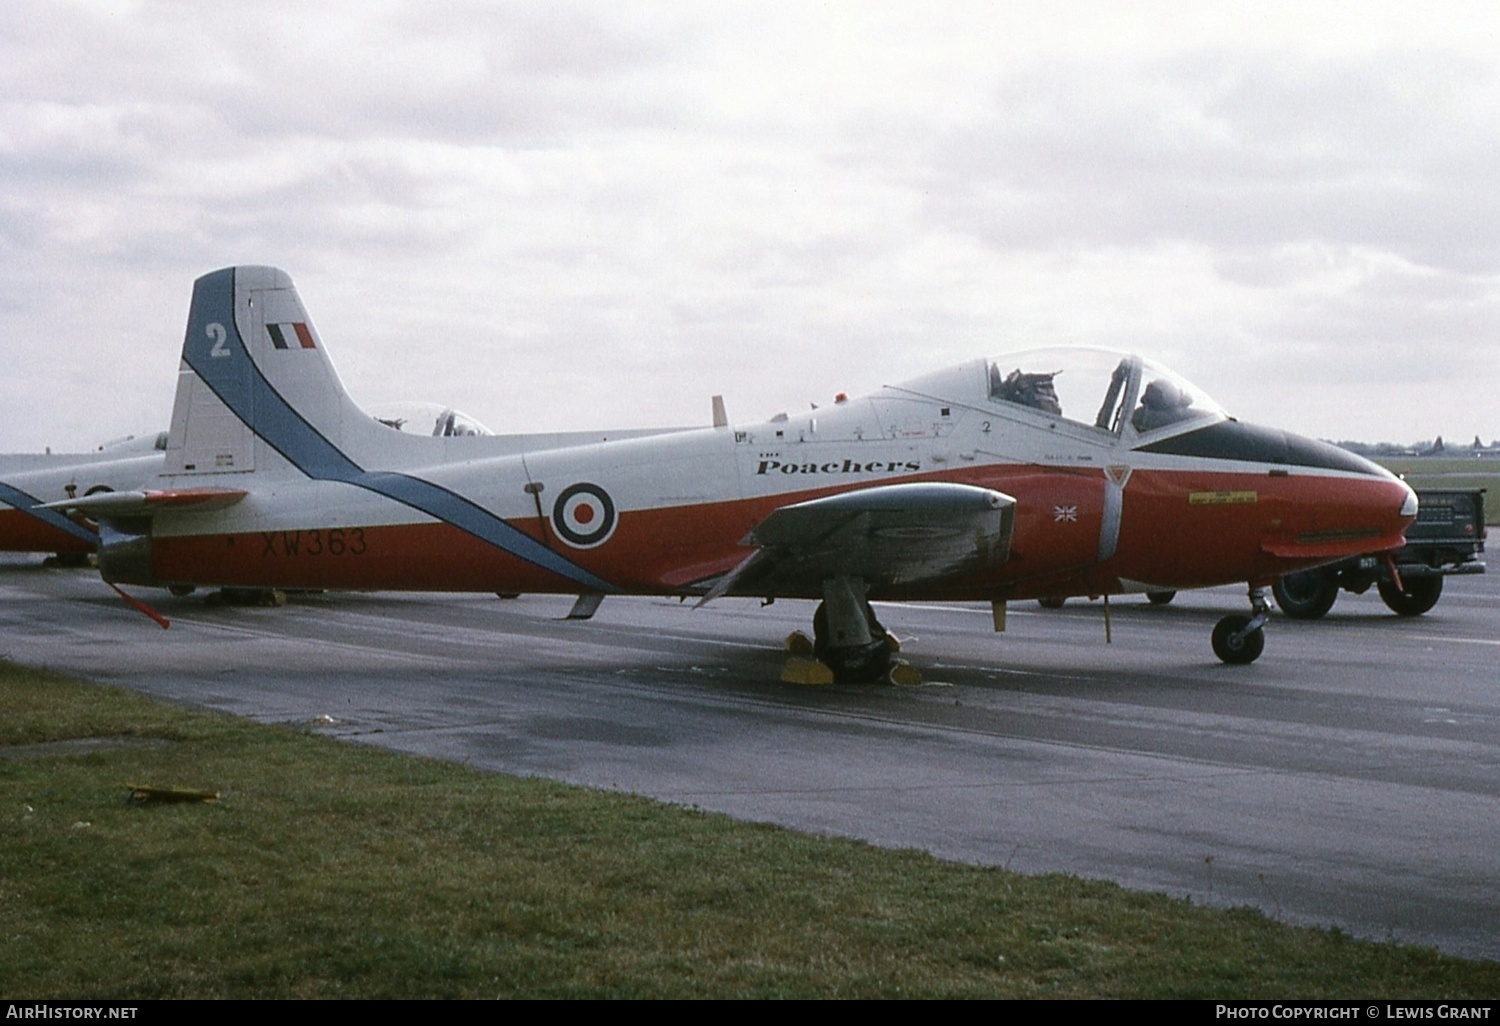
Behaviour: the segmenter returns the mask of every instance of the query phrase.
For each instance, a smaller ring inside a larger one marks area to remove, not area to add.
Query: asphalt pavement
[[[795,687],[778,682],[784,635],[809,623],[812,603],[721,600],[699,610],[670,600],[609,598],[591,622],[564,622],[571,597],[315,593],[278,608],[225,608],[136,589],[173,623],[166,632],[125,605],[89,571],[46,570],[32,557],[0,557],[0,656],[268,722],[297,722],[345,739],[507,771],[650,795],[669,802],[1027,872],[1067,872],[1222,905],[1251,904],[1284,921],[1337,926],[1360,936],[1434,945],[1454,953],[1500,959],[1500,577],[1452,578],[1436,610],[1415,620],[1392,616],[1374,595],[1344,596],[1322,622],[1274,621],[1263,657],[1252,666],[1224,667],[1211,654],[1208,635],[1217,617],[1249,608],[1237,589],[1183,594],[1165,608],[1131,597],[1111,602],[1111,643],[1106,643],[1103,604],[1076,600],[1060,611],[1013,604],[1006,634],[993,634],[987,605],[877,606],[926,680],[922,686]]]

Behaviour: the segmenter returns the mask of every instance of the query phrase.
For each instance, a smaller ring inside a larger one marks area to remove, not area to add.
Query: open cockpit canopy
[[[1059,347],[1018,352],[988,362],[988,394],[989,402],[1039,414],[1121,437],[1158,436],[1227,419],[1227,413],[1200,389],[1172,371],[1146,358],[1103,350]]]

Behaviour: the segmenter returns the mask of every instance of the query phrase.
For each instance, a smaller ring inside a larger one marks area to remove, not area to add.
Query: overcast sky
[[[454,405],[501,431],[709,423],[711,394],[722,393],[736,423],[872,390],[964,359],[1049,344],[1084,344],[1137,351],[1177,368],[1241,418],[1322,437],[1401,441],[1500,437],[1500,10],[1491,4],[589,3],[3,0],[0,12],[0,452],[75,450],[167,426],[192,279],[230,263],[270,263],[289,271],[356,401],[425,400]]]

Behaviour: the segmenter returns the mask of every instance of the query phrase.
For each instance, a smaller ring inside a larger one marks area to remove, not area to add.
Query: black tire
[[[1259,628],[1242,638],[1236,637],[1251,621],[1249,617],[1238,615],[1231,615],[1223,618],[1217,623],[1212,633],[1211,641],[1214,652],[1225,664],[1242,665],[1255,661],[1263,652],[1265,643],[1263,629]]]
[[[1037,600],[1040,607],[1047,609],[1060,609],[1064,607],[1066,599],[1061,597],[1048,597]]]
[[[889,641],[882,639],[864,647],[847,647],[827,649],[817,658],[833,671],[835,682],[843,684],[860,684],[880,682],[886,679],[892,664],[892,651]]]
[[[828,618],[825,603],[820,602],[815,611],[813,621],[814,644],[816,648],[828,647]],[[873,639],[878,641],[888,639],[888,632],[878,620],[869,604],[865,602],[864,611],[868,627]]]
[[[825,603],[820,602],[815,611],[812,622],[814,641],[814,651],[815,657],[821,659],[820,653],[828,648],[828,619]]]
[[[1336,574],[1322,568],[1315,568],[1290,574],[1275,582],[1272,588],[1277,605],[1290,619],[1313,620],[1323,617],[1332,607],[1340,590]]]
[[[867,604],[865,612],[873,640],[871,644],[863,646],[832,646],[828,640],[828,619],[825,604],[820,603],[815,612],[813,620],[814,639],[813,646],[814,657],[832,670],[836,683],[871,683],[885,679],[891,667],[894,651],[888,635]]]
[[[1389,608],[1399,616],[1410,617],[1422,615],[1434,607],[1441,595],[1443,587],[1443,576],[1423,576],[1403,579],[1404,589],[1398,589],[1392,581],[1380,580],[1377,585],[1382,599]]]
[[[1169,604],[1174,600],[1177,593],[1175,590],[1161,590],[1159,591],[1150,591],[1146,592],[1146,597],[1149,603],[1154,606],[1164,606]]]

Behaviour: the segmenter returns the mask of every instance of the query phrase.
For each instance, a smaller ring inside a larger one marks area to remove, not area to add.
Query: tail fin
[[[407,435],[377,423],[348,397],[287,274],[270,267],[233,267],[211,273],[195,281],[166,456],[165,475],[232,474],[292,468],[314,479],[352,484],[451,526],[592,592],[614,592],[615,587],[510,524],[484,506],[424,478],[399,472],[404,467],[427,465],[456,439]],[[122,560],[150,558],[150,536],[134,536],[135,551],[107,543],[100,558],[121,556],[112,580],[151,582],[150,572],[133,569]],[[172,484],[162,492],[212,499],[251,490],[233,481]]]
[[[381,429],[348,397],[288,275],[280,269],[243,265],[212,272],[195,281],[167,450],[166,473],[178,475],[244,473],[288,463],[317,478],[347,478],[359,471],[348,454],[362,436]]]

